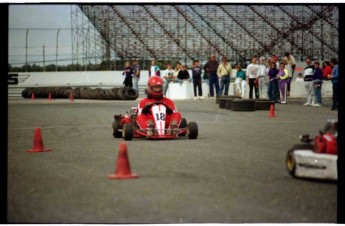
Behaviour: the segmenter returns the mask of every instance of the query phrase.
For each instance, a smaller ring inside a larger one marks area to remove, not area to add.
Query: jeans
[[[138,84],[140,77],[133,77],[133,88],[135,89],[139,92]]]
[[[218,77],[216,73],[213,73],[209,74],[209,80],[210,96],[213,97],[214,95],[214,87],[215,85],[216,95],[219,93],[219,82]]]
[[[253,88],[255,88],[255,96],[257,100],[259,97],[258,89],[254,84],[254,80],[255,82],[256,78],[249,78],[249,99],[252,99],[253,97]]]
[[[322,104],[321,88],[322,87],[321,83],[318,87],[317,84],[313,84],[314,94],[315,98],[314,96],[314,102],[318,104]]]
[[[278,80],[274,79],[276,80],[273,80],[269,82],[268,91],[268,97],[270,101],[277,101],[278,99],[277,93],[278,91]]]
[[[220,87],[218,95],[219,95],[219,96],[223,94],[223,91],[225,87],[224,95],[228,95],[229,88],[230,82],[230,76],[223,76],[220,81]]]
[[[164,79],[164,80],[163,95],[166,96],[166,91],[167,93],[168,86],[170,82],[174,82],[171,80]]]
[[[338,83],[334,83],[332,84],[333,94],[333,100],[332,109],[338,108]]]
[[[201,81],[193,81],[194,96],[196,97],[197,95],[197,87],[198,89],[198,96],[200,96],[201,98],[202,94],[202,85]]]
[[[313,99],[312,100],[313,92],[313,85],[312,81],[308,81],[304,82],[304,83],[307,96],[307,103],[311,104]]]

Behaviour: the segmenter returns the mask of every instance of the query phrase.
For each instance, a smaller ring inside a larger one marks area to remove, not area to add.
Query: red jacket
[[[177,110],[172,100],[168,98],[164,97],[163,98],[159,100],[153,99],[145,98],[140,101],[138,105],[138,115],[140,115],[142,111],[142,110],[147,104],[156,103],[154,102],[159,102],[163,103],[169,107],[169,108],[173,110],[173,112],[177,112]]]
[[[328,75],[331,75],[332,73],[332,68],[328,65],[326,65],[324,69],[323,67],[323,77],[324,79],[328,79]]]

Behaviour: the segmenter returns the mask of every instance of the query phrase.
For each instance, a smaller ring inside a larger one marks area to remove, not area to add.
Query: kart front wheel
[[[198,127],[196,122],[189,122],[187,126],[188,132],[188,138],[191,139],[196,139],[198,136]]]
[[[310,144],[296,144],[298,145],[294,145],[288,152],[286,158],[286,166],[288,171],[291,176],[296,177],[295,173],[296,169],[296,159],[294,153],[295,150],[311,150],[312,152],[312,145]]]
[[[294,152],[293,150],[289,150],[286,157],[286,166],[288,171],[291,176],[295,177],[296,164],[295,155],[294,157]]]
[[[112,123],[113,133],[114,138],[122,138],[122,132],[118,130],[121,129],[120,122],[121,121],[114,120],[113,125]]]
[[[127,123],[123,125],[122,135],[125,141],[126,140],[132,140],[133,136],[133,125],[129,123]]]
[[[180,129],[185,129],[187,126],[187,120],[184,118],[182,118],[179,126]],[[185,134],[187,133],[182,133],[178,135],[181,137],[187,135]]]

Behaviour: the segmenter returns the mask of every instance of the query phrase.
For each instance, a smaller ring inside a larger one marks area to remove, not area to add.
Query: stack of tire
[[[128,87],[115,88],[107,89],[95,88],[95,89],[84,87],[77,88],[67,87],[40,87],[36,88],[27,88],[22,91],[22,97],[27,98],[31,98],[33,93],[34,93],[35,98],[48,98],[50,92],[52,98],[56,99],[60,99],[69,98],[72,93],[74,99],[87,99],[110,100],[136,100],[139,94],[138,91],[132,88]]]
[[[270,110],[270,107],[272,103],[274,106],[274,101],[272,101],[261,99],[257,99],[253,100],[249,99],[240,99],[242,98],[238,96],[234,96],[228,95],[230,96],[218,96],[216,99],[216,103],[219,104],[219,108],[228,109],[232,110],[233,111],[247,111],[266,110]]]

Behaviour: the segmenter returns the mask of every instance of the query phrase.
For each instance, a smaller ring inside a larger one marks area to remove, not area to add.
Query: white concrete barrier
[[[26,80],[19,80],[18,85],[11,85],[11,87],[31,87],[54,86],[86,86],[96,87],[123,86],[124,77],[122,75],[122,71],[86,71],[82,72],[39,72],[17,73],[21,76],[25,76]],[[173,99],[190,99],[194,97],[193,88],[193,83],[191,82],[187,84],[182,84],[170,83],[167,96]],[[306,97],[306,94],[304,86],[304,82],[298,82],[292,81],[291,88],[290,97]],[[332,85],[331,81],[324,81],[322,88],[322,96],[327,97],[332,97]],[[148,71],[146,70],[141,72],[141,76],[139,82],[139,86],[145,87],[148,79]],[[202,84],[203,96],[207,96],[209,93],[209,86],[203,82]],[[231,81],[229,89],[229,95],[234,95],[234,81]],[[245,97],[248,98],[249,94],[249,86],[247,83]],[[232,78],[234,76],[236,70],[233,70]],[[189,72],[191,76],[191,71],[189,71]]]

